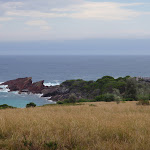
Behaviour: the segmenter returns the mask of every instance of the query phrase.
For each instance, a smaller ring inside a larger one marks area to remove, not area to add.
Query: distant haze
[[[24,42],[1,42],[0,45],[0,55],[150,55],[150,40],[148,39],[98,39],[91,39],[87,40],[76,40],[56,41],[44,41]]]

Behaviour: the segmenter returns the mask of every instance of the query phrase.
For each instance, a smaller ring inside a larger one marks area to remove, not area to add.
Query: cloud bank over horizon
[[[136,2],[133,0],[123,2],[120,0],[113,1],[111,0],[106,1],[100,0],[99,1],[95,0],[54,0],[25,0],[27,1],[19,0],[0,0],[0,41],[27,41],[50,40],[67,40],[72,39],[76,40],[81,39],[106,38],[123,38],[127,39],[132,38],[150,38],[150,20],[148,19],[150,16],[150,3],[146,0],[141,1],[137,0]]]
[[[74,40],[54,41],[34,41],[18,42],[0,42],[0,55],[150,55],[150,40],[148,39],[88,39],[84,40]]]

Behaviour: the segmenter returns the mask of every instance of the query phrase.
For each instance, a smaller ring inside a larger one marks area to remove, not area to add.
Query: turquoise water
[[[27,104],[31,102],[33,102],[38,106],[40,106],[46,104],[51,104],[54,102],[51,102],[44,98],[41,98],[37,95],[32,95],[34,94],[29,95],[25,94],[19,94],[12,92],[7,93],[5,92],[0,92],[0,105],[4,104],[8,104],[8,105],[20,108],[24,108],[26,105]]]
[[[40,94],[28,94],[26,93],[18,94],[18,92],[9,92],[9,89],[7,89],[7,86],[0,85],[0,105],[6,104],[14,107],[23,108],[27,106],[25,105],[31,102],[35,103],[38,107],[39,106],[46,104],[53,104],[56,102],[49,101],[48,98],[42,98]]]

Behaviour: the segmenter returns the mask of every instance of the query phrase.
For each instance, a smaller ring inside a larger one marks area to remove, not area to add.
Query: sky
[[[58,54],[63,55],[70,54],[76,55],[80,54],[97,55],[134,55],[134,54],[141,55],[150,55],[150,0],[0,0],[0,55],[35,55],[33,54],[42,55],[52,55]]]

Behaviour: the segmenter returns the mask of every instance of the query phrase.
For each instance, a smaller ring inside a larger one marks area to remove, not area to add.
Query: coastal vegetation
[[[103,101],[108,102],[115,101],[118,103],[121,101],[142,101],[149,100],[150,98],[150,82],[144,81],[145,80],[140,80],[135,77],[125,76],[127,77],[120,77],[116,79],[110,76],[105,76],[95,81],[85,81],[80,79],[76,80],[68,80],[62,83],[60,86],[64,87],[70,91],[71,91],[72,94],[66,99],[56,102],[59,104],[66,103],[85,102],[92,102]]]
[[[14,109],[0,110],[0,149],[7,150],[7,149],[16,150],[80,150],[122,150],[149,150],[150,144],[150,108],[140,105],[136,105],[137,102],[131,101],[129,102],[120,102],[119,105],[114,102],[98,102],[82,103],[82,105],[48,105],[44,107],[39,107],[24,109]]]
[[[36,107],[36,104],[32,102],[28,104],[27,103],[26,108],[32,107]]]
[[[146,79],[134,77],[127,76],[125,77],[114,78],[110,76],[105,76],[95,81],[91,80],[92,81],[86,81],[81,79],[73,80],[69,80],[65,81],[59,85],[55,86],[46,86],[44,85],[44,81],[32,82],[32,78],[31,77],[21,78],[13,80],[8,81],[2,84],[3,85],[7,85],[10,91],[19,91],[19,94],[24,93],[42,94],[42,97],[46,97],[50,100],[56,101],[62,101],[57,103],[60,103],[58,104],[65,103],[73,103],[86,101],[88,102],[99,101],[103,101],[108,102],[115,101],[118,103],[121,101],[130,101],[145,100],[149,100],[150,98],[150,79]]]
[[[0,109],[6,109],[11,108],[15,108],[15,107],[7,105],[8,104],[2,104],[4,105],[0,105]]]

